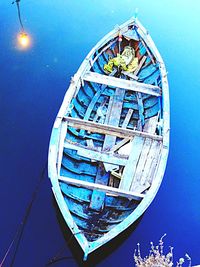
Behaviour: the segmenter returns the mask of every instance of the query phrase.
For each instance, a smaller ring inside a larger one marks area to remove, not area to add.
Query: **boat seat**
[[[164,138],[160,135],[157,135],[142,131],[132,130],[120,127],[116,127],[111,125],[103,124],[77,118],[67,117],[69,116],[64,116],[63,119],[69,127],[80,129],[89,130],[87,131],[98,133],[112,135],[122,138],[126,138],[131,139],[135,136],[147,137],[156,140],[160,140],[160,141]]]
[[[109,193],[116,196],[127,197],[125,198],[138,200],[140,201],[143,197],[144,199],[145,194],[141,194],[134,192],[128,192],[118,189],[120,188],[115,188],[108,186],[100,184],[88,182],[87,181],[79,180],[71,178],[64,176],[60,176],[58,177],[59,181],[62,181],[68,184],[71,184],[76,186],[90,189],[95,190],[99,190],[103,193]]]
[[[156,96],[160,96],[161,94],[161,88],[158,86],[153,85],[149,84],[142,83],[135,81],[122,79],[105,75],[100,74],[95,72],[86,72],[82,78],[84,80],[97,83],[102,84],[109,86],[112,86],[116,88],[120,88],[133,91],[147,94]]]

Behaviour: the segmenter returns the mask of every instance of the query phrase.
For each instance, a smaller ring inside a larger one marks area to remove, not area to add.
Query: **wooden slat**
[[[110,125],[118,127],[121,115],[123,104],[124,97],[125,95],[125,91],[124,89],[116,88],[115,93],[113,97],[112,105],[110,109],[110,113],[108,115],[108,119],[106,116],[106,121],[108,125]],[[103,149],[104,150],[108,151],[109,150],[115,145],[116,141],[116,136],[110,135],[106,135],[104,140]],[[104,164],[105,170],[107,171],[111,171],[114,169],[116,169],[116,165],[105,163]]]
[[[142,149],[144,141],[144,138],[135,136],[133,140],[131,146],[131,151],[127,164],[124,169],[122,176],[122,177],[119,188],[124,190],[129,191],[131,186],[134,175],[139,159]]]
[[[139,82],[122,79],[108,76],[92,72],[87,72],[83,77],[84,80],[97,83],[104,84],[110,86],[117,87],[125,89],[143,93],[151,95],[160,96],[161,94],[161,89],[157,86],[152,85],[148,84],[141,83]]]
[[[108,110],[106,117],[106,120],[107,124],[114,126],[118,126],[120,120],[123,103],[125,93],[125,89],[116,88],[114,96],[110,98]],[[95,180],[95,183],[98,183],[106,185],[108,184],[110,176],[110,171],[115,170],[113,169],[119,168],[120,163],[117,159],[112,162],[103,162],[104,166],[103,167],[100,163]],[[98,190],[94,190],[92,194],[90,205],[90,208],[94,209],[99,211],[103,207],[105,198],[105,193],[99,192]],[[116,140],[116,136],[110,135],[106,135],[104,141],[103,147],[103,151],[107,151],[115,145]]]
[[[136,187],[137,189],[139,184],[140,186],[140,181],[143,174],[145,164],[148,158],[149,153],[151,146],[152,140],[148,138],[146,138],[144,142],[144,143],[140,156],[135,172],[130,189],[132,191],[136,190]],[[143,188],[142,189],[143,191]]]
[[[142,96],[140,92],[137,92],[136,95],[138,103],[139,118],[138,125],[138,129],[141,131],[143,127],[144,123],[144,108],[142,98]]]
[[[94,107],[100,96],[102,94],[106,87],[104,84],[95,94],[92,99],[92,100],[87,108],[86,112],[84,116],[84,120],[88,120],[89,119],[93,109],[94,109]],[[83,128],[80,132],[80,134],[84,135],[85,130],[84,132]]]
[[[121,73],[125,75],[134,80],[138,80],[140,78],[134,74],[127,71],[122,71]]]
[[[152,169],[152,165],[153,161],[155,161],[154,159],[159,157],[160,151],[160,146],[162,146],[162,144],[160,144],[160,142],[154,140],[152,143],[148,156],[148,157],[145,164],[142,176],[140,180],[140,184],[143,185],[147,182],[152,182],[151,180],[151,176],[150,174]]]
[[[133,113],[133,109],[129,109],[123,122],[122,127],[123,128],[127,128],[128,124]]]
[[[107,186],[99,184],[89,182],[75,179],[62,176],[59,176],[59,180],[73,185],[94,190],[98,190],[115,195],[116,196],[127,197],[125,198],[140,200],[145,196],[144,194],[140,194],[132,192],[128,192],[124,190],[120,190],[120,189]]]
[[[149,187],[150,184],[147,180],[147,175],[150,176],[150,168],[152,160],[151,159],[151,154],[154,153],[154,156],[157,157],[158,151],[154,149],[154,145],[152,145],[153,140],[148,138],[146,138],[144,142],[143,148],[137,166],[133,179],[131,187],[131,191],[135,191],[140,192],[137,190],[144,190],[145,187]],[[158,116],[154,116],[145,121],[144,130],[145,131],[149,133],[154,134],[155,133],[157,124]],[[146,174],[144,175],[144,170]]]
[[[109,111],[108,118],[106,115],[106,121],[108,125],[110,125],[118,127],[121,115],[125,91],[124,89],[116,88],[112,103],[112,105]],[[110,135],[106,135],[105,138],[103,146],[103,150],[110,150],[115,144],[116,140],[116,136]]]
[[[111,96],[110,97],[107,110],[106,114],[106,118],[105,119],[104,124],[108,124],[109,119],[111,114],[112,107],[114,99],[114,96],[113,95]]]
[[[87,139],[86,142],[88,147],[93,148],[94,148],[94,144],[92,139]]]
[[[105,197],[106,196],[106,192],[104,190],[103,192],[99,190],[95,189],[96,190],[93,190],[90,203],[90,209],[92,209],[96,211],[99,211],[103,209]],[[99,184],[107,186],[108,181],[110,176],[110,173],[106,172],[102,163],[99,163],[95,180],[95,184]]]
[[[122,177],[121,173],[115,172],[117,171],[112,171],[111,174],[119,179],[121,179],[121,175]]]
[[[145,123],[143,131],[146,132],[150,133],[151,134],[155,134],[156,129],[157,127],[159,114],[157,114],[157,115],[150,118],[146,120],[145,119]]]
[[[134,72],[134,75],[137,75],[142,67],[144,63],[145,62],[147,57],[145,56],[143,56],[142,59],[141,59],[139,64],[137,68]]]
[[[63,120],[67,122],[68,126],[74,127],[75,128],[88,130],[92,132],[105,134],[114,135],[123,138],[127,138],[132,139],[132,137],[137,136],[146,137],[151,138],[157,140],[162,140],[163,138],[162,136],[151,134],[145,132],[141,132],[136,130],[131,130],[113,126],[104,124],[97,123],[95,122],[82,120],[77,118],[67,117],[63,117]]]
[[[98,161],[104,162],[117,165],[125,166],[127,162],[127,160],[125,157],[121,157],[117,155],[114,155],[110,153],[102,152],[95,151],[86,147],[82,147],[72,144],[65,142],[64,145],[64,147],[69,149],[76,150],[78,155],[81,156],[86,157],[93,160]]]
[[[146,190],[150,188],[149,187],[152,185],[150,183],[146,182],[146,183],[142,185],[138,183],[139,184],[136,184],[134,192],[141,193],[142,193]],[[132,189],[131,191],[133,191]]]
[[[154,178],[157,171],[158,167],[160,163],[160,161],[162,154],[163,148],[163,144],[159,142],[158,141],[157,152],[158,153],[156,153],[154,158],[153,159],[150,170],[150,174],[148,178],[148,182],[151,184]]]
[[[110,152],[115,152],[116,151],[124,145],[129,141],[131,140],[129,138],[125,138],[119,142],[114,146],[111,148]]]
[[[151,52],[149,48],[146,44],[142,38],[140,38],[140,40],[145,48],[147,52],[147,53],[151,60],[153,64],[154,65],[155,65],[155,61]]]
[[[92,99],[92,100],[87,108],[86,112],[84,116],[84,119],[87,120],[88,120],[90,116],[92,111],[94,108],[94,107],[100,96],[102,94],[106,87],[104,86],[102,86],[95,94]]]

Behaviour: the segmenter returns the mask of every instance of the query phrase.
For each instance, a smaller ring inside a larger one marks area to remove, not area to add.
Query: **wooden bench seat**
[[[160,96],[161,94],[161,89],[160,87],[149,84],[141,83],[136,81],[132,81],[118,78],[100,74],[99,73],[91,72],[86,72],[82,79],[88,81],[115,87],[118,88],[122,88],[127,90],[131,90],[137,92],[143,93],[156,96]]]
[[[163,138],[162,136],[149,133],[143,131],[143,132],[135,130],[124,129],[124,128],[112,126],[112,125],[103,124],[90,121],[88,121],[76,118],[68,117],[64,116],[66,117],[63,117],[63,120],[66,121],[68,126],[79,129],[84,129],[89,131],[92,132],[104,134],[113,135],[117,136],[121,138],[127,138],[131,139],[135,136],[139,136],[146,137],[156,140],[162,140]]]
[[[97,191],[107,194],[105,193],[109,193],[113,195],[124,197],[126,197],[130,199],[140,200],[146,195],[133,192],[129,192],[108,186],[100,184],[94,183],[89,182],[75,179],[66,177],[64,176],[59,176],[58,178],[59,180],[67,183],[68,184],[74,185],[80,187],[86,188],[94,190],[99,190]]]

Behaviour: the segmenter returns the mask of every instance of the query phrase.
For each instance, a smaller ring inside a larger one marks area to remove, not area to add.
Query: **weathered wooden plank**
[[[133,113],[133,110],[131,109],[129,109],[124,120],[123,125],[122,123],[122,128],[126,128],[128,124]],[[129,140],[128,138],[124,138],[122,141],[118,142],[118,144],[114,146],[113,145],[112,151],[115,151],[119,149],[126,144]]]
[[[144,108],[143,103],[142,96],[140,92],[138,92],[136,93],[138,104],[138,109],[139,113],[138,128],[141,132],[144,124]]]
[[[157,86],[142,83],[134,81],[127,80],[114,77],[112,77],[96,73],[92,72],[86,72],[84,76],[83,75],[83,79],[87,81],[94,82],[107,85],[110,86],[117,87],[125,89],[143,93],[151,95],[160,96],[161,94],[161,89]]]
[[[150,134],[145,132],[141,132],[136,130],[131,130],[113,126],[111,125],[96,123],[91,121],[87,121],[76,118],[68,117],[64,116],[63,119],[65,121],[68,123],[68,126],[75,128],[88,130],[92,132],[105,134],[114,135],[123,138],[127,138],[132,139],[132,137],[137,136],[146,137],[151,138],[157,140],[162,140],[163,138],[162,136]]]
[[[89,105],[85,114],[84,117],[85,120],[88,120],[91,114],[92,110],[93,110],[95,105],[103,91],[104,91],[105,87],[106,86],[102,86],[95,94],[92,99],[92,100]]]
[[[149,162],[146,167],[146,164],[150,156],[151,155],[149,155],[152,148],[152,144],[153,140],[148,138],[146,138],[144,142],[143,148],[141,153],[140,158],[138,162],[133,181],[131,187],[131,191],[145,190],[144,189],[145,185],[148,187],[150,185],[148,181],[143,177],[143,175],[145,168],[149,168]],[[156,130],[158,115],[153,117],[152,117],[145,121],[144,130],[145,131],[149,133],[154,134]],[[155,157],[158,152],[158,151],[154,150],[156,151],[150,153],[155,153]],[[150,169],[149,169],[145,171],[149,173],[147,174],[150,175]]]
[[[157,157],[160,151],[160,142],[153,140],[151,146],[146,162],[143,170],[142,177],[140,179],[140,185],[144,185],[148,180],[149,183],[150,179],[150,172],[152,164],[154,158]]]
[[[88,147],[93,148],[94,148],[94,143],[92,139],[87,139],[86,142]]]
[[[82,147],[72,144],[65,142],[64,145],[64,147],[69,149],[76,150],[78,155],[81,156],[97,161],[99,161],[117,165],[125,166],[127,162],[127,159],[124,157],[118,156],[116,153],[116,155],[103,151],[101,152],[95,151],[86,147]]]
[[[107,110],[106,117],[104,123],[104,124],[108,124],[109,119],[111,114],[112,107],[114,99],[114,97],[115,96],[111,95],[109,101]]]
[[[121,73],[125,75],[126,76],[127,76],[132,79],[134,80],[138,80],[140,78],[133,73],[127,72],[129,71],[122,71]]]
[[[131,140],[129,138],[125,138],[119,142],[114,146],[110,149],[110,152],[114,152],[118,150],[118,149],[124,145],[129,141]]]
[[[99,184],[88,182],[67,177],[61,176],[58,177],[59,180],[68,183],[66,184],[71,184],[77,186],[94,190],[98,190],[118,196],[125,197],[131,199],[141,200],[141,199],[146,195],[137,193],[131,192],[127,192],[127,191],[116,188],[111,187]]]
[[[137,69],[134,71],[134,75],[136,75],[137,77],[137,75],[145,62],[147,57],[145,56],[143,56],[142,59],[141,59]]]
[[[90,118],[91,113],[94,108],[94,107],[100,96],[106,87],[107,86],[101,86],[101,87],[95,94],[92,99],[92,100],[89,105],[84,116],[84,119],[87,120]],[[82,129],[80,132],[81,135],[83,135],[85,131]]]
[[[88,107],[87,108],[86,112],[84,116],[84,120],[88,120],[90,118],[92,110],[93,110],[96,103],[101,95],[104,91],[107,86],[108,85],[102,84],[93,97]],[[117,70],[115,68],[109,75],[110,77],[114,75],[115,74]],[[82,135],[84,134],[84,130],[82,129],[80,132],[81,136]]]
[[[144,40],[141,38],[140,39],[140,40],[145,48],[147,52],[147,53],[151,60],[154,65],[155,65],[155,61],[151,52],[149,48],[146,44]]]
[[[137,164],[133,180],[132,181],[131,188],[130,186],[130,191],[135,191],[137,187],[137,191],[139,189],[138,186],[139,184],[140,186],[140,181],[143,174],[145,164],[148,158],[149,152],[151,147],[152,139],[146,138],[144,142],[143,148],[142,149],[139,160]],[[143,191],[143,188],[142,189]]]
[[[93,121],[97,121],[97,119],[99,123],[104,123],[106,115],[107,110],[106,106],[105,106],[108,99],[106,96],[101,103],[100,101],[100,104],[96,111],[95,117],[94,117]]]
[[[116,88],[115,93],[113,97],[112,105],[109,111],[108,118],[106,116],[106,121],[108,125],[110,125],[118,127],[121,115],[125,91],[124,89]],[[110,150],[115,144],[116,140],[116,136],[110,135],[106,135],[105,138],[103,146],[103,150]]]
[[[152,185],[150,183],[146,182],[145,184],[141,185],[136,183],[134,191],[135,192],[141,193],[148,189],[150,189],[148,188]],[[132,189],[131,190],[132,192]]]
[[[154,178],[159,164],[160,164],[160,160],[162,153],[163,146],[162,143],[158,143],[157,150],[157,154],[156,152],[152,161],[150,169],[149,176],[147,180],[147,182],[151,184]]]
[[[103,190],[103,192],[99,190],[93,190],[90,202],[90,208],[94,210],[98,211],[102,210],[104,206],[104,202],[106,194]],[[95,179],[95,183],[97,184],[106,185],[106,187],[110,176],[110,173],[105,171],[105,169],[102,163],[99,163],[99,166],[97,170],[97,174]]]
[[[156,128],[157,128],[159,113],[157,115],[145,120],[145,123],[143,131],[146,132],[153,134],[155,134]]]
[[[125,89],[116,88],[114,96],[112,97],[111,98],[109,103],[108,112],[106,116],[106,120],[107,124],[115,126],[118,126],[120,120],[123,103],[125,93]],[[107,185],[110,177],[110,171],[114,169],[119,168],[119,165],[121,165],[119,161],[115,159],[112,163],[112,161],[103,162],[104,166],[104,167],[100,164],[98,169],[97,174],[95,181],[95,183],[100,183],[106,185]],[[92,196],[90,206],[90,208],[97,210],[100,210],[103,206],[104,205],[105,193],[99,192],[98,190],[94,190]],[[103,147],[103,151],[107,151],[111,149],[110,148],[114,146],[116,141],[116,136],[110,135],[106,135],[104,141]]]
[[[119,179],[121,179],[122,176],[121,173],[115,172],[117,171],[112,171],[111,174]]]
[[[125,167],[123,172],[122,177],[119,188],[124,190],[129,191],[131,186],[134,175],[139,159],[142,149],[144,141],[144,138],[135,136],[133,140],[131,146],[131,152],[127,163]]]
[[[133,109],[129,109],[123,122],[122,127],[123,128],[127,128],[129,122],[133,113]]]

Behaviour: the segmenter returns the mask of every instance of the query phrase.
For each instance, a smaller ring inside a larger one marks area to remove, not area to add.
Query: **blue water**
[[[21,2],[22,19],[26,30],[32,37],[32,48],[26,51],[21,51],[16,48],[16,35],[20,29],[18,24],[16,6],[11,5],[11,1],[0,1],[0,162],[1,166],[0,209],[0,260],[4,256],[22,219],[47,158],[49,141],[52,125],[72,76],[77,70],[83,59],[100,38],[117,24],[121,24],[133,15],[136,7],[139,7],[139,19],[149,31],[159,50],[167,66],[170,89],[171,113],[171,142],[169,158],[163,183],[155,199],[134,231],[127,231],[126,236],[116,241],[115,245],[104,248],[107,253],[102,251],[85,266],[92,267],[96,266],[101,267],[107,266],[128,267],[134,266],[133,253],[137,243],[141,243],[142,255],[148,254],[150,241],[158,242],[159,238],[166,232],[165,244],[166,252],[171,244],[174,248],[174,256],[175,260],[187,253],[191,256],[193,265],[200,264],[200,179],[199,168],[200,164],[199,147],[200,121],[199,117],[200,95],[200,39],[199,35],[200,15],[200,1],[196,0],[175,1],[159,0],[150,1],[128,0],[121,1],[101,0],[70,1],[64,0],[43,0],[39,1],[25,0]],[[46,178],[43,182],[25,227],[23,236],[14,263],[13,267],[42,267],[60,251],[62,256],[72,257],[50,266],[72,267],[84,266],[67,244],[57,217],[57,211],[54,204],[51,190],[50,181]],[[10,266],[14,250],[14,245],[8,256],[4,266]]]

